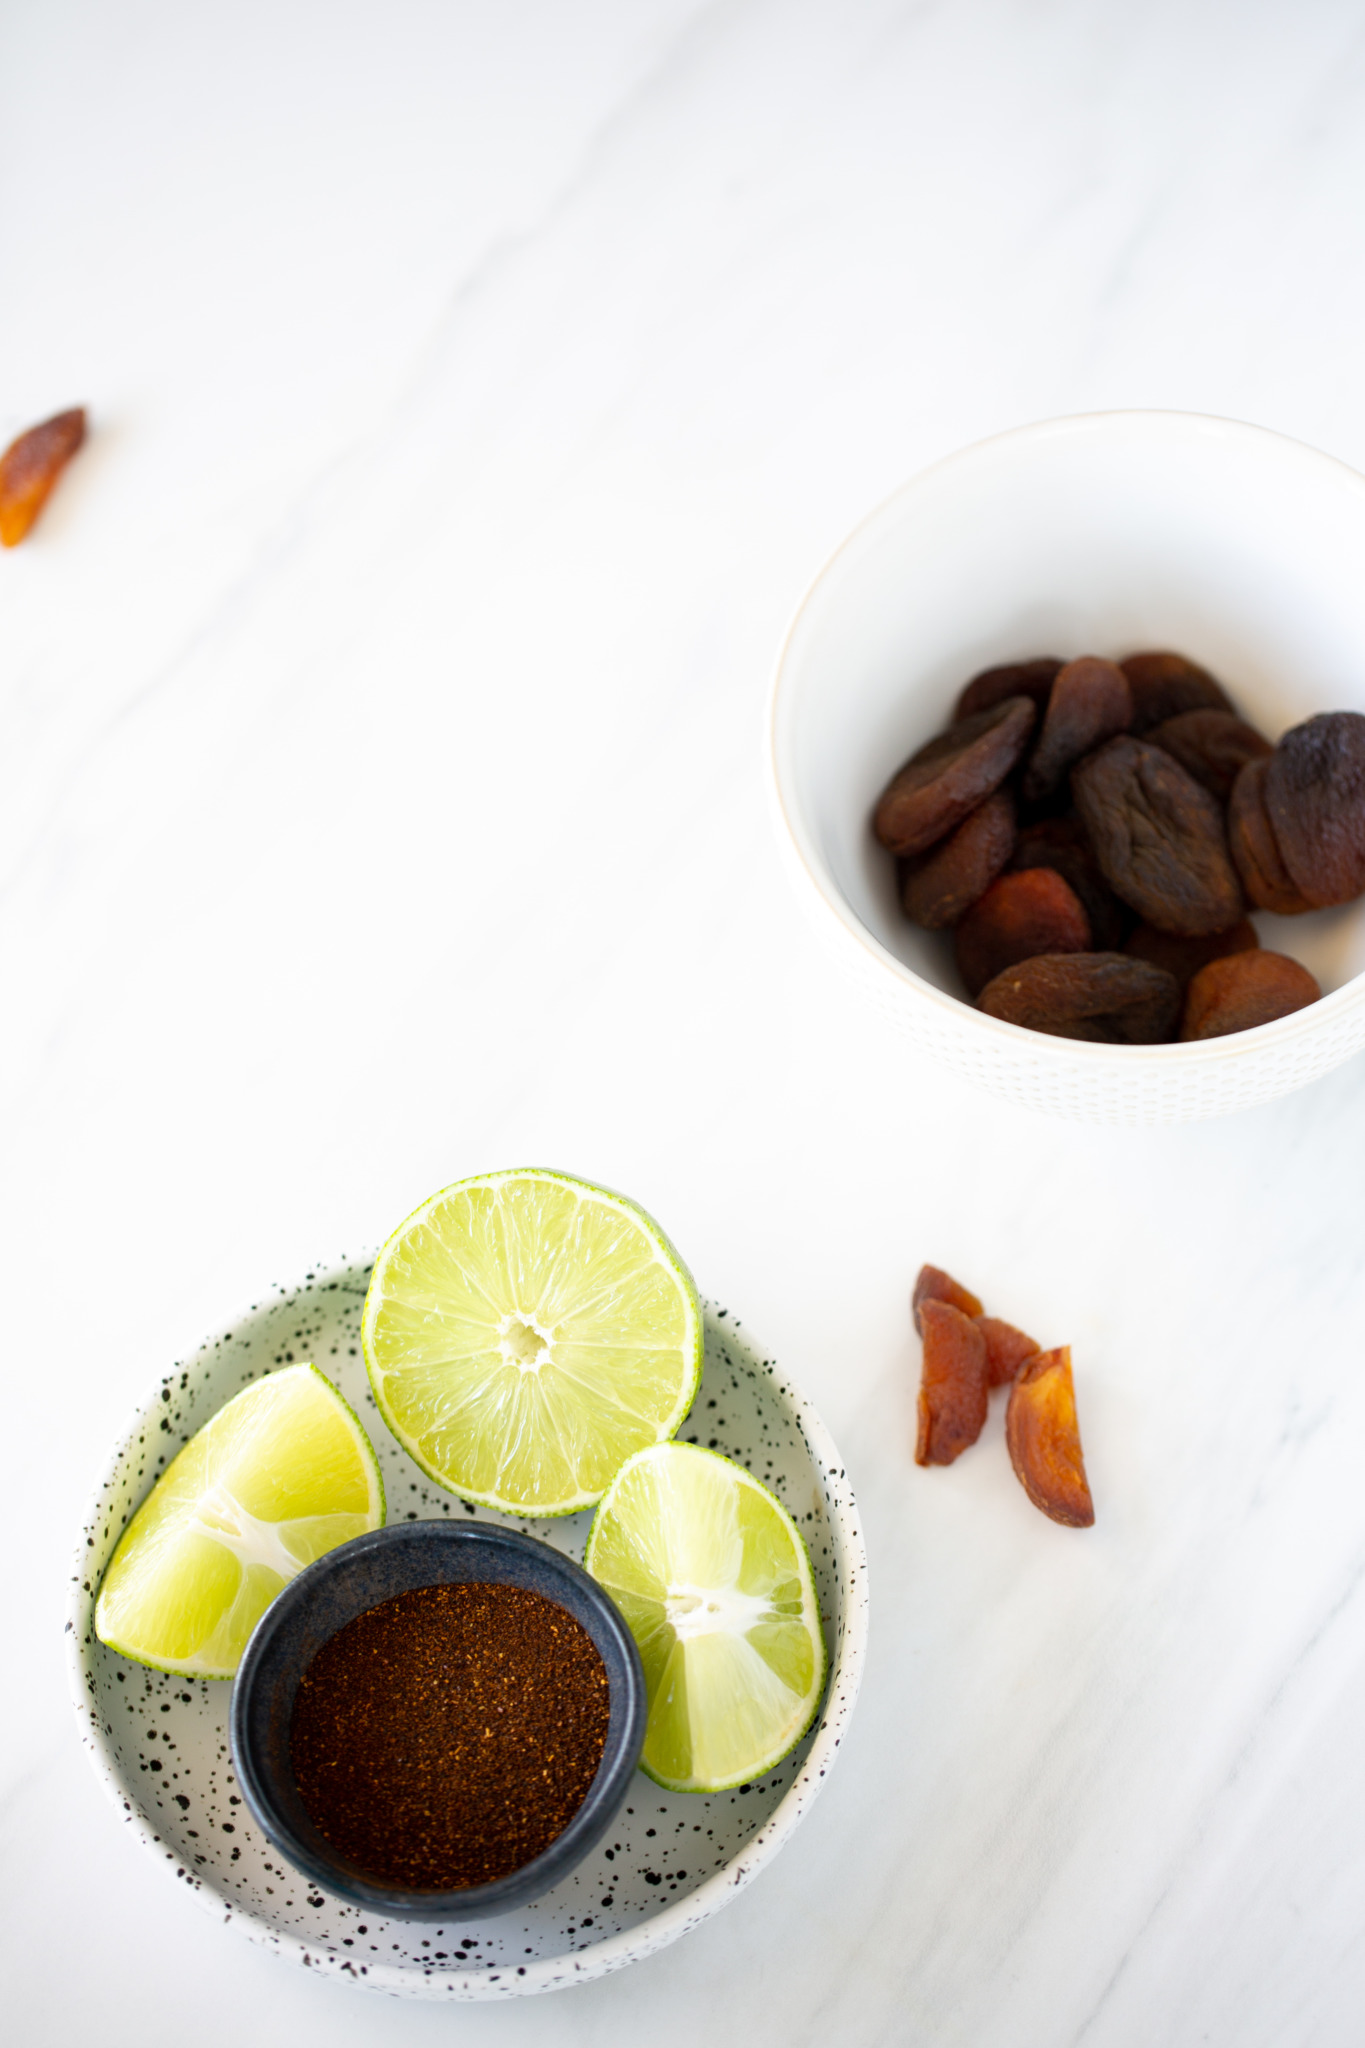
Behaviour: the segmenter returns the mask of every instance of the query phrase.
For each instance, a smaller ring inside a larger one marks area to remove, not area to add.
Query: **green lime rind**
[[[366,1431],[349,1403],[317,1367],[307,1362],[256,1379],[221,1407],[183,1447],[137,1508],[106,1567],[95,1605],[95,1633],[114,1652],[147,1668],[197,1678],[232,1679],[256,1621],[285,1584],[315,1558],[352,1537],[383,1525],[386,1511],[382,1474]]]
[[[740,1464],[697,1445],[669,1443],[646,1448],[621,1467],[597,1510],[585,1549],[585,1567],[612,1596],[634,1635],[644,1666],[649,1709],[641,1769],[669,1792],[715,1793],[761,1779],[789,1754],[808,1732],[818,1712],[829,1670],[808,1547],[798,1527],[777,1498]]]
[[[702,1369],[704,1337],[700,1304],[690,1272],[664,1232],[637,1202],[578,1177],[527,1167],[474,1176],[436,1192],[391,1233],[374,1264],[360,1327],[366,1368],[379,1412],[402,1449],[433,1483],[467,1501],[518,1517],[559,1518],[597,1504],[619,1465],[636,1449],[674,1437],[695,1400]],[[502,1351],[512,1325],[545,1329],[546,1352],[532,1372],[519,1371]],[[629,1244],[636,1269],[609,1277]],[[626,1300],[594,1299],[615,1288]]]

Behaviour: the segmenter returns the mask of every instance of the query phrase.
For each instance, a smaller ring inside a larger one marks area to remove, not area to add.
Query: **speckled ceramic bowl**
[[[571,1557],[513,1527],[447,1519],[400,1522],[359,1536],[314,1561],[267,1609],[251,1638],[232,1689],[230,1717],[232,1767],[254,1822],[301,1874],[352,1903],[404,1919],[473,1921],[511,1910],[554,1888],[597,1845],[626,1796],[643,1746],[647,1707],[644,1674],[634,1641],[614,1601]],[[392,1597],[420,1588],[470,1582],[513,1586],[539,1594],[573,1616],[591,1637],[606,1667],[610,1706],[604,1754],[584,1801],[560,1835],[533,1861],[494,1881],[437,1896],[382,1884],[341,1856],[315,1827],[300,1794],[290,1760],[290,1730],[300,1679],[327,1641],[350,1622]]]
[[[83,1742],[127,1829],[216,1916],[286,1958],[394,1995],[446,1999],[493,1999],[551,1990],[608,1973],[661,1949],[722,1908],[783,1847],[832,1769],[857,1694],[866,1644],[866,1559],[856,1507],[840,1459],[816,1413],[722,1309],[707,1308],[703,1381],[681,1436],[724,1451],[773,1487],[809,1542],[832,1668],[823,1709],[810,1735],[774,1772],[749,1787],[710,1796],[666,1794],[637,1772],[613,1826],[579,1866],[535,1902],[473,1923],[407,1921],[359,1906],[302,1878],[255,1828],[234,1777],[229,1750],[229,1685],[153,1673],[106,1650],[92,1634],[94,1592],[123,1526],[175,1451],[241,1386],[278,1365],[310,1358],[335,1381],[367,1424],[382,1466],[390,1521],[474,1517],[473,1508],[433,1487],[403,1453],[377,1416],[360,1355],[359,1326],[370,1263],[356,1260],[320,1271],[256,1304],[157,1383],[115,1450],[93,1499],[77,1552],[67,1625],[73,1693]],[[506,1521],[580,1559],[591,1519],[587,1513],[554,1521]]]

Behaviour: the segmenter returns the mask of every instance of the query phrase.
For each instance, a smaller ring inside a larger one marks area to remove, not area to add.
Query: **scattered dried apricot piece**
[[[1012,1381],[1021,1365],[1040,1350],[1037,1343],[1021,1331],[998,1318],[982,1315],[976,1319],[986,1343],[988,1384],[993,1387],[1007,1384]]]
[[[1146,731],[1145,740],[1169,753],[1221,803],[1227,803],[1238,774],[1247,761],[1268,756],[1273,751],[1269,741],[1230,711],[1197,710],[1181,713]]]
[[[1187,658],[1169,651],[1135,653],[1120,664],[1129,680],[1133,698],[1133,717],[1130,730],[1137,734],[1183,712],[1200,709],[1235,710],[1225,692],[1209,672]]]
[[[1355,712],[1336,712],[1311,717],[1285,734],[1266,763],[1263,787],[1265,808],[1288,875],[1306,900],[1317,908],[1348,902],[1365,892],[1365,716]]]
[[[918,854],[951,831],[1004,781],[1019,759],[1037,714],[1030,698],[1015,696],[988,710],[959,722],[923,747],[896,773],[878,801],[873,820],[876,838],[894,854]]]
[[[1002,972],[979,993],[978,1006],[986,1014],[1023,1027],[1066,1038],[1109,1043],[1157,1043],[1174,1038],[1182,994],[1176,978],[1163,969],[1119,952],[1049,954],[1024,960]]]
[[[32,528],[64,467],[81,446],[87,429],[85,409],[76,407],[40,423],[17,437],[0,456],[0,544],[10,548],[20,543]]]
[[[1287,870],[1265,805],[1264,788],[1267,760],[1261,757],[1248,762],[1235,781],[1228,811],[1229,846],[1246,895],[1254,907],[1284,915],[1304,914],[1315,906],[1297,889]]]
[[[1259,936],[1249,920],[1244,919],[1224,933],[1190,936],[1165,932],[1144,923],[1137,926],[1123,949],[1132,957],[1144,960],[1171,973],[1183,989],[1200,970],[1212,961],[1259,947]]]
[[[955,719],[962,720],[990,708],[1012,696],[1020,695],[1031,697],[1041,714],[1047,702],[1053,681],[1063,665],[1060,659],[1045,657],[994,667],[980,673],[969,682],[961,693],[954,713]]]
[[[1083,908],[1064,877],[1054,868],[1040,868],[1001,875],[958,924],[954,938],[958,969],[973,998],[1000,973],[1016,963],[1039,954],[1082,953],[1091,950],[1091,930]]]
[[[905,864],[901,882],[901,903],[908,917],[927,929],[942,929],[953,925],[984,893],[1009,860],[1016,838],[1014,798],[1008,789],[997,789],[947,837]]]
[[[918,1427],[915,1457],[919,1465],[950,1464],[977,1439],[984,1424],[988,1408],[987,1343],[975,1320],[945,1301],[928,1299],[921,1301],[919,1311],[923,1341],[923,1362],[918,1404]]]
[[[1128,729],[1134,708],[1128,679],[1118,664],[1088,655],[1067,663],[1055,677],[1040,731],[1023,777],[1022,790],[1025,800],[1036,801],[1052,795],[1074,763],[1098,744]]]
[[[922,1266],[916,1280],[912,1295],[912,1311],[917,1332],[924,1334],[920,1313],[923,1302],[934,1300],[948,1303],[969,1317],[979,1317],[982,1313],[982,1303],[977,1297],[942,1270],[927,1264]]]
[[[1242,893],[1229,851],[1223,812],[1210,794],[1165,751],[1126,735],[1110,740],[1081,763],[1071,776],[1074,798],[1106,879],[1120,898],[1157,928],[1193,935],[1226,930],[1243,916]]]
[[[1181,1041],[1204,1040],[1250,1029],[1296,1012],[1321,998],[1319,983],[1300,963],[1280,953],[1257,949],[1214,960],[1197,972],[1188,986],[1181,1032]]]
[[[1075,1402],[1070,1348],[1063,1346],[1037,1354],[1022,1365],[1011,1387],[1006,1417],[1006,1439],[1013,1467],[1032,1503],[1053,1520],[1069,1527],[1093,1526],[1094,1508],[1084,1466]]]

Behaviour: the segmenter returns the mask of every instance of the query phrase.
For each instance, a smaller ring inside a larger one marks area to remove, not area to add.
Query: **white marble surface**
[[[16,0],[0,20],[0,434],[84,399],[96,431],[31,544],[0,562],[7,740],[0,822],[8,1429],[1,1880],[6,2019],[25,2042],[327,2044],[931,2043],[940,2048],[1355,2045],[1365,2026],[1365,1287],[1360,1250],[1365,1063],[1258,1113],[1179,1131],[1088,1133],[999,1108],[911,1060],[858,995],[831,978],[783,884],[762,804],[760,721],[772,652],[803,585],[854,517],[926,460],[1018,420],[1111,405],[1181,406],[1262,421],[1365,466],[1365,37],[1352,0],[938,0],[442,0],[352,4]],[[522,1160],[565,1164],[636,1193],[822,1407],[860,1486],[875,1571],[871,1671],[843,1764],[787,1855],[725,1914],[665,1956],[579,1992],[505,2008],[402,2008],[292,1972],[221,1930],[122,1837],[78,1750],[65,1702],[59,1623],[68,1541],[103,1450],[148,1380],[267,1281],[375,1239],[443,1178]],[[1036,1335],[1073,1342],[1099,1524],[1062,1532],[1029,1509],[997,1438],[945,1473],[913,1468],[907,1284],[925,1256],[954,1267]]]

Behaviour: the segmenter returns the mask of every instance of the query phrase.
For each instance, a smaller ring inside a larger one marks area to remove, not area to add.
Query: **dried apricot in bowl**
[[[1310,718],[1284,735],[1266,763],[1263,787],[1267,815],[1288,874],[1305,899],[1316,908],[1349,902],[1365,892],[1365,714],[1339,711]]]
[[[1048,867],[1002,874],[958,923],[955,941],[956,962],[968,991],[974,997],[1007,968],[1038,955],[1090,951],[1092,940],[1089,921],[1075,894],[1060,872]]]
[[[1037,715],[1033,702],[1027,697],[1011,697],[991,709],[961,721],[917,751],[889,782],[876,807],[873,823],[876,837],[892,854],[918,854],[951,831],[1006,779],[1020,757]]]
[[[1229,852],[1222,810],[1213,797],[1166,751],[1123,735],[1110,741],[1080,764],[1072,778],[1073,795],[1105,877],[1116,894],[1148,922],[1161,929],[1193,935],[1226,930],[1240,919],[1243,909],[1242,893]]]
[[[1040,731],[1023,777],[1022,792],[1030,802],[1051,796],[1075,762],[1103,741],[1128,729],[1134,709],[1128,680],[1120,666],[1102,658],[1085,656],[1067,663],[1054,679]]]
[[[1181,1032],[1182,1041],[1202,1040],[1247,1030],[1291,1014],[1320,999],[1321,991],[1316,979],[1297,960],[1272,951],[1256,949],[1214,960],[1198,971],[1189,983]]]
[[[1286,867],[1265,804],[1266,758],[1248,761],[1235,782],[1229,806],[1229,844],[1246,896],[1254,907],[1284,915],[1305,914],[1315,906],[1298,890]]]
[[[1093,1042],[1141,1044],[1161,1042],[1173,1034],[1180,1008],[1180,986],[1172,974],[1145,961],[1114,952],[1043,955],[1025,960],[1001,973],[981,991],[977,1007],[990,1016],[1050,1035]]]
[[[1232,711],[1233,707],[1222,687],[1209,672],[1187,658],[1171,651],[1135,653],[1120,664],[1128,678],[1133,698],[1132,732],[1140,733],[1176,715],[1199,708]]]
[[[952,833],[920,855],[905,861],[901,884],[901,903],[908,917],[926,929],[938,930],[952,926],[980,899],[1009,860],[1016,841],[1015,803],[1012,794],[1002,787],[987,798]]]
[[[1094,1523],[1094,1510],[1084,1466],[1076,1409],[1069,1346],[1037,1354],[1020,1368],[1011,1388],[1006,1417],[1006,1439],[1013,1467],[1032,1503],[1053,1520],[1071,1527],[1088,1527]]]

